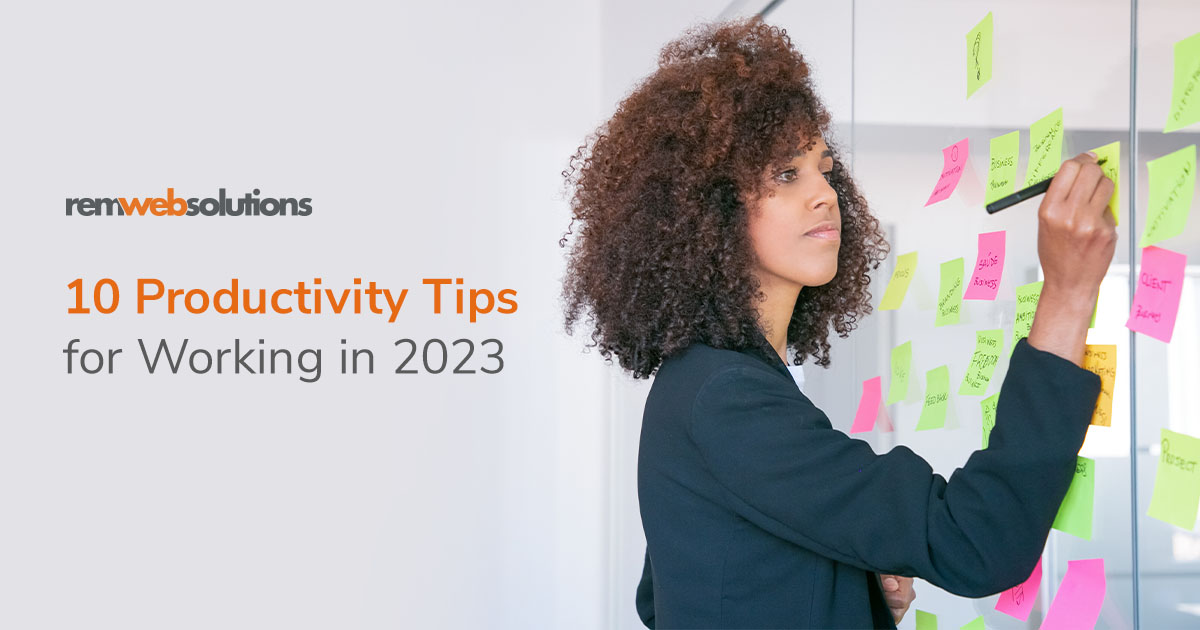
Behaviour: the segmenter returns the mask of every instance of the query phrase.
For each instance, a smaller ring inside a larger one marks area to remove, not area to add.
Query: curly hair
[[[660,51],[657,70],[640,82],[607,120],[580,145],[562,174],[571,197],[572,220],[558,245],[565,247],[577,221],[581,224],[568,257],[562,293],[566,329],[569,334],[584,313],[591,319],[591,342],[610,363],[614,353],[635,378],[650,378],[665,358],[697,341],[719,348],[741,348],[755,343],[762,330],[755,303],[765,298],[753,272],[756,258],[749,235],[748,210],[769,191],[764,171],[790,163],[800,138],[810,146],[829,131],[830,116],[814,92],[808,65],[793,46],[785,30],[753,18],[694,26]],[[829,329],[846,338],[860,317],[870,312],[869,274],[888,253],[889,246],[831,142],[834,161],[830,182],[837,195],[843,229],[836,276],[826,285],[804,287],[798,297],[786,334],[798,365],[811,356],[819,366],[829,366]]]

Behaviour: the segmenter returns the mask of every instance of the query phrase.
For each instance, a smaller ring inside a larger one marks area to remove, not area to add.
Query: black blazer
[[[1021,340],[1014,349],[998,402],[996,422],[986,450],[977,451],[947,481],[905,445],[878,456],[868,444],[833,428],[825,414],[800,392],[779,355],[760,334],[758,346],[735,351],[697,343],[663,361],[656,375],[645,406],[638,459],[638,494],[647,550],[635,607],[648,628],[895,628],[879,584],[878,573],[920,577],[958,596],[989,596],[1025,581],[1034,568],[1070,482],[1100,388],[1099,376]]]

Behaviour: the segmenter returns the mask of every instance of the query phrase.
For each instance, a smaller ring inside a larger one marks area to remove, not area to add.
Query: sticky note
[[[962,257],[940,264],[939,296],[934,327],[959,323],[963,290],[964,260]]]
[[[1060,107],[1032,125],[1030,131],[1030,152],[1024,187],[1052,178],[1057,172],[1062,162],[1063,124],[1063,111]]]
[[[853,424],[850,432],[854,433],[871,431],[874,427],[881,403],[881,377],[876,376],[863,382],[863,391]]]
[[[1181,129],[1200,120],[1200,32],[1174,44],[1174,73],[1171,104],[1164,129],[1164,133]]]
[[[1085,348],[1085,354],[1082,367],[1100,376],[1101,382],[1101,391],[1098,397],[1091,424],[1102,426],[1111,426],[1112,412],[1112,401],[1117,365],[1117,345],[1099,345],[1087,344]]]
[[[966,34],[967,56],[967,98],[974,94],[979,88],[990,80],[992,71],[993,15],[990,11],[977,25]]]
[[[1161,432],[1161,451],[1148,513],[1151,517],[1167,522],[1187,530],[1192,530],[1195,526],[1198,506],[1200,506],[1200,465],[1200,439],[1163,428]]]
[[[890,416],[887,411],[886,405],[884,405],[882,399],[880,402],[877,420],[877,427],[880,432],[892,432],[894,429]]]
[[[1032,573],[1026,581],[1001,593],[995,608],[998,611],[1023,621],[1027,620],[1037,599],[1042,575],[1042,561],[1040,558]]]
[[[968,156],[968,138],[963,139],[943,149],[943,167],[939,178],[925,206],[944,200],[952,194],[962,175]]]
[[[914,276],[918,260],[918,253],[914,251],[898,256],[895,269],[887,286],[878,310],[893,310],[898,309],[904,298],[908,288]]]
[[[1019,132],[1015,131],[1004,135],[992,138],[989,145],[989,162],[988,179],[985,196],[985,203],[989,203],[1015,192],[1016,171],[1019,148]]]
[[[1021,338],[1027,337],[1030,331],[1040,297],[1043,281],[1037,281],[1016,288],[1016,307],[1014,320],[1013,337],[1010,352]]]
[[[1186,262],[1186,255],[1153,246],[1143,248],[1142,260],[1139,271],[1137,287],[1126,326],[1130,329],[1150,336],[1165,342],[1170,342],[1181,296]]]
[[[1179,235],[1184,231],[1194,195],[1196,171],[1196,148],[1194,144],[1164,156],[1147,162],[1149,178],[1149,196],[1146,226],[1138,246],[1145,247]]]
[[[916,630],[937,630],[937,615],[918,609],[916,612]]]
[[[1095,460],[1077,455],[1075,474],[1054,521],[1051,527],[1091,541],[1094,506],[1095,474]]]
[[[1114,218],[1115,223],[1119,225],[1119,185],[1120,163],[1120,142],[1116,141],[1091,150],[1096,154],[1098,160],[1103,158],[1106,162],[1100,166],[1102,173],[1114,182],[1114,189],[1109,201],[1108,207]]]
[[[1005,246],[1006,234],[1004,230],[978,234],[977,255],[971,278],[962,299],[985,300],[995,300],[1002,276],[1005,257]]]
[[[948,366],[943,365],[928,371],[926,375],[926,389],[924,402],[918,424],[915,430],[918,431],[941,428],[944,426],[949,399],[949,377]]]
[[[891,378],[887,400],[887,404],[891,404],[905,400],[908,395],[908,384],[912,353],[911,340],[893,348],[891,354]]]
[[[1002,350],[1003,329],[977,331],[975,349],[963,380],[958,391],[959,395],[981,395],[985,394]]]
[[[1067,571],[1039,630],[1076,630],[1082,628],[1094,628],[1097,623],[1106,590],[1106,582],[1103,559],[1091,559],[1068,561]]]
[[[997,393],[981,401],[982,415],[983,420],[982,423],[982,449],[988,449],[990,433],[994,427],[999,394]]]
[[[986,630],[986,628],[983,616],[981,615],[966,624],[962,626],[960,630]]]

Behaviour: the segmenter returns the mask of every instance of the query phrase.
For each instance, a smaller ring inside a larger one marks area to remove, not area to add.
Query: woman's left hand
[[[890,575],[880,575],[886,602],[892,613],[896,624],[900,622],[915,598],[915,593],[913,587],[913,578]]]

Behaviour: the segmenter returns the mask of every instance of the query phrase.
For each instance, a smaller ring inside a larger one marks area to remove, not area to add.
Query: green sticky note
[[[937,615],[918,609],[916,612],[916,630],[937,630]]]
[[[1055,175],[1062,162],[1063,124],[1063,111],[1060,107],[1032,125],[1030,129],[1030,152],[1024,187],[1049,179]]]
[[[926,375],[926,389],[924,402],[918,424],[915,430],[918,431],[941,428],[944,426],[949,399],[949,375],[948,366],[943,365],[928,371]]]
[[[981,401],[982,415],[983,419],[982,424],[982,449],[988,449],[990,433],[994,427],[999,394],[997,393]]]
[[[959,395],[981,395],[985,394],[1002,350],[1003,329],[976,331],[976,346],[966,373],[958,391]]]
[[[1194,144],[1167,155],[1147,162],[1149,177],[1149,191],[1148,214],[1145,229],[1138,247],[1146,247],[1180,234],[1184,231],[1194,195],[1196,166],[1196,148]]]
[[[962,257],[940,264],[939,297],[934,327],[959,323],[963,291],[964,260]]]
[[[891,404],[905,400],[908,393],[908,385],[911,362],[911,340],[892,349],[891,356],[891,379],[886,404]]]
[[[991,11],[966,35],[967,57],[967,98],[974,94],[981,86],[989,81],[992,75],[993,31],[993,17]]]
[[[1200,461],[1200,439],[1166,429],[1161,429],[1161,451],[1148,513],[1151,517],[1168,522],[1189,531],[1195,528],[1197,510],[1200,505]]]
[[[1027,337],[1030,331],[1040,297],[1043,281],[1037,281],[1016,288],[1016,306],[1014,322],[1012,343],[1009,349],[1010,354],[1020,339]]]
[[[898,309],[904,298],[908,288],[914,276],[918,260],[918,253],[914,251],[898,256],[895,269],[887,286],[878,310],[893,310]]]
[[[985,203],[989,203],[1015,192],[1016,171],[1019,148],[1019,132],[1016,131],[990,139],[989,154],[990,155],[987,186],[985,196]]]
[[[1200,32],[1174,44],[1174,75],[1172,91],[1172,98],[1164,133],[1174,131],[1190,125],[1200,120]]]
[[[960,630],[986,630],[984,617],[981,615],[962,626]]]
[[[1094,307],[1093,313],[1090,320],[1089,328],[1094,328],[1096,320],[1098,309],[1099,298],[1097,298],[1097,301]]]
[[[1116,141],[1091,150],[1096,154],[1098,160],[1105,159],[1105,164],[1101,165],[1102,173],[1113,181],[1114,189],[1109,201],[1108,207],[1114,218],[1115,222],[1119,225],[1119,184],[1120,162],[1120,142]]]
[[[1094,504],[1095,478],[1095,461],[1078,455],[1074,477],[1051,527],[1091,541]]]

